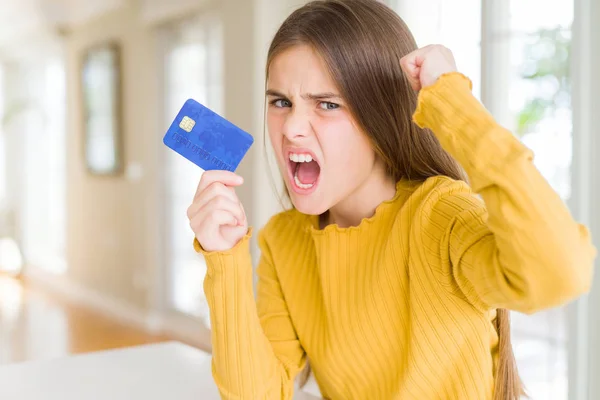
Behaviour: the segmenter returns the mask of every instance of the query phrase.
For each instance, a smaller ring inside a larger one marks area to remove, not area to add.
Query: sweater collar
[[[391,199],[381,202],[376,208],[372,216],[363,218],[359,224],[355,226],[345,227],[341,227],[336,224],[330,224],[322,229],[319,228],[320,215],[307,215],[307,220],[306,229],[314,236],[337,234],[344,234],[366,230],[373,225],[377,225],[379,221],[386,218],[390,215],[390,211],[398,211],[405,199],[408,192],[412,192],[415,184],[415,182],[405,180],[401,180],[396,183],[396,193]]]

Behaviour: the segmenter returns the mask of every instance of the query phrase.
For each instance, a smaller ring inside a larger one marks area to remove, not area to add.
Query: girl
[[[507,308],[528,314],[569,301],[589,290],[596,251],[585,228],[574,222],[563,202],[534,167],[531,153],[509,132],[502,128],[472,95],[470,80],[457,71],[451,51],[437,45],[418,49],[407,27],[393,11],[375,0],[311,1],[288,17],[274,37],[267,60],[268,132],[294,208],[273,217],[258,236],[261,251],[256,302],[254,296],[249,240],[252,232],[233,188],[243,183],[240,176],[223,171],[205,171],[188,214],[195,237],[195,249],[204,255],[209,269],[203,285],[211,311],[214,378],[224,399],[292,399],[295,378],[309,360],[323,397],[334,399],[518,399],[522,390],[510,344]],[[469,176],[469,187],[458,162]]]

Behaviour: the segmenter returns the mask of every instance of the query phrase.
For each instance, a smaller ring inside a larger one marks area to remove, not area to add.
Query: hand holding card
[[[188,209],[187,215],[196,238],[205,251],[225,251],[230,249],[234,246],[246,235],[248,228],[248,222],[242,205],[235,193],[234,187],[243,184],[243,178],[231,172],[214,170],[203,173],[192,204]]]
[[[234,187],[242,184],[243,179],[234,172],[253,143],[253,137],[249,134],[193,99],[189,99],[185,103],[168,130],[163,140],[164,144],[204,170],[193,201],[187,212],[191,228],[204,251],[224,251],[233,247],[248,232],[248,224],[243,207],[235,193]]]

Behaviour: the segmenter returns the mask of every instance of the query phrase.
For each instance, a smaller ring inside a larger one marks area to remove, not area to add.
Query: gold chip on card
[[[189,133],[190,132],[191,132],[196,123],[195,121],[187,116],[184,116],[184,117],[180,123],[179,126],[180,128]]]

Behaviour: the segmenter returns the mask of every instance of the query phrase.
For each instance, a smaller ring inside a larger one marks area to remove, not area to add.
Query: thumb
[[[421,68],[419,64],[417,64],[417,57],[413,52],[400,60],[400,65],[407,79],[413,90],[417,91],[420,90],[421,86],[420,78]]]

